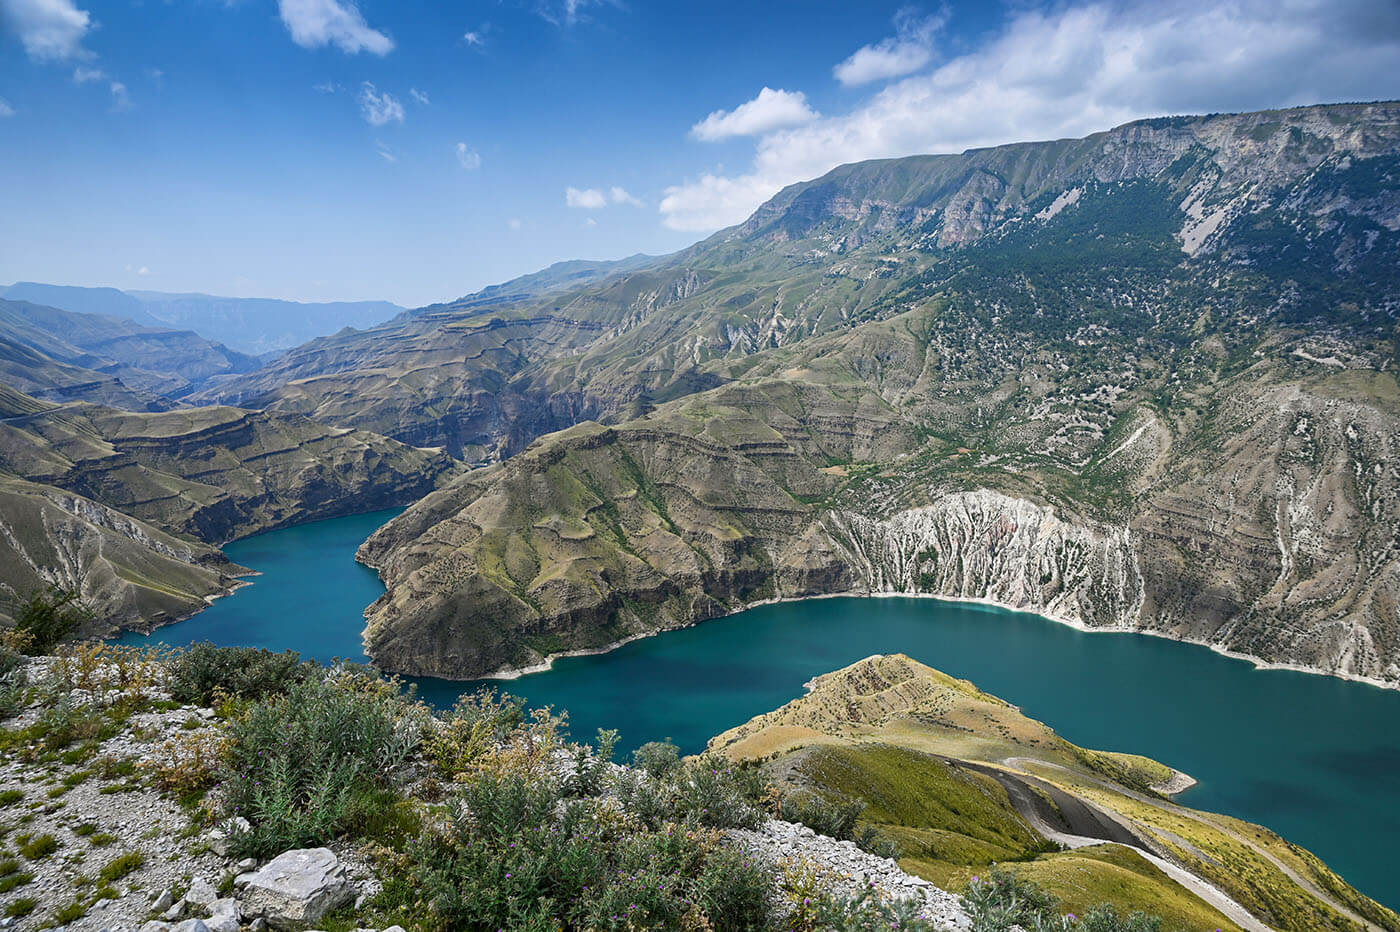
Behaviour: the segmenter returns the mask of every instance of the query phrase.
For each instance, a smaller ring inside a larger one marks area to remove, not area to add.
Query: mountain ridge
[[[360,552],[390,587],[369,613],[370,654],[395,670],[467,677],[701,620],[770,598],[867,589],[992,598],[1030,611],[1077,603],[1081,622],[1202,641],[1239,654],[1394,684],[1400,681],[1400,632],[1389,608],[1398,596],[1395,482],[1383,467],[1396,434],[1394,271],[1400,261],[1400,105],[1388,103],[1141,122],[1070,143],[1025,144],[936,159],[939,175],[909,186],[926,158],[850,166],[780,193],[751,220],[655,265],[547,299],[551,310],[603,331],[591,339],[578,327],[492,376],[534,419],[512,421],[496,395],[491,441],[506,467],[477,473],[382,529]],[[726,504],[736,536],[723,545],[698,518],[760,460],[779,480],[762,509]],[[456,668],[437,650],[469,629],[473,598],[512,608],[485,641],[497,646]],[[980,555],[1024,515],[1053,512],[1068,536],[1016,543],[998,564]],[[916,190],[898,223],[880,203],[832,200],[832,179],[858,174],[876,189]],[[886,434],[880,453],[824,448],[818,438],[854,416]],[[1113,538],[1131,569],[1116,582],[1082,568],[1084,546]],[[548,435],[526,448],[541,412],[604,423],[609,431]],[[437,329],[405,340],[445,354],[468,319],[447,309]],[[941,519],[894,550],[890,532],[923,509],[947,506]],[[522,326],[536,305],[491,311],[504,326]],[[563,462],[574,477],[570,496],[545,495]],[[333,372],[299,384],[301,392],[351,384]],[[987,164],[1008,168],[988,198]],[[765,514],[806,516],[779,532]],[[968,512],[976,495],[1011,504]],[[385,351],[370,370],[388,375],[395,351]],[[699,435],[715,445],[711,453],[693,452]],[[940,568],[986,565],[982,575]]]

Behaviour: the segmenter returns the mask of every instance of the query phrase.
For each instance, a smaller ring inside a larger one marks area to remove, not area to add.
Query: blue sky
[[[0,235],[0,282],[23,280],[302,299],[383,298],[410,305],[448,299],[561,259],[669,252],[742,217],[782,186],[848,161],[1086,133],[1142,116],[1400,97],[1400,0],[1181,0],[1037,3],[657,2],[638,0],[502,0],[482,2],[358,0],[0,0],[0,194],[6,221]]]

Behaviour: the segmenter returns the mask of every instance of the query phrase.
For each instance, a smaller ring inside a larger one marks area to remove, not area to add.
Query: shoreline
[[[935,593],[855,590],[793,597],[776,597],[752,602],[728,612],[685,625],[636,634],[602,647],[582,649],[551,654],[538,663],[524,667],[499,669],[490,673],[456,681],[464,682],[477,679],[506,681],[551,670],[555,659],[580,656],[594,656],[606,653],[637,640],[687,628],[718,618],[730,617],[762,606],[839,598],[896,598],[921,599],[975,605],[1032,615],[1090,634],[1103,633],[1138,634],[1207,648],[1221,656],[1250,663],[1258,670],[1281,670],[1334,678],[1391,691],[1400,691],[1400,681],[1387,681],[1352,673],[1330,671],[1294,663],[1268,661],[1256,656],[1233,651],[1205,640],[1177,636],[1153,630],[1119,625],[1090,626],[1076,620],[1031,607],[1011,605],[983,597],[946,595]]]
[[[1167,781],[1149,786],[1152,790],[1168,798],[1172,799],[1198,785],[1199,781],[1190,775],[1172,767],[1172,775]]]

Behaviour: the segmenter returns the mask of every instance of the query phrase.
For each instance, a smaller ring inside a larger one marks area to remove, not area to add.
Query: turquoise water
[[[569,710],[574,735],[591,736],[599,726],[621,729],[624,749],[668,736],[688,751],[699,750],[710,736],[797,697],[809,679],[875,653],[902,652],[1013,702],[1069,739],[1086,747],[1146,754],[1192,774],[1201,784],[1180,798],[1189,805],[1262,823],[1316,852],[1354,885],[1393,907],[1400,905],[1394,838],[1400,837],[1400,692],[1300,672],[1259,670],[1201,647],[1137,635],[1087,634],[1033,615],[983,606],[930,600],[841,598],[772,605],[626,645],[606,655],[560,659],[552,671],[498,684],[532,702]],[[178,645],[200,640],[298,650],[308,657],[361,659],[361,610],[383,591],[374,574],[352,562],[357,545],[393,512],[322,522],[261,535],[226,547],[229,557],[266,574],[194,619],[157,631],[154,640]],[[436,704],[449,705],[469,684],[419,679],[420,694]]]
[[[360,638],[364,626],[363,609],[385,592],[376,572],[353,561],[359,544],[403,509],[391,509],[270,531],[230,543],[222,549],[233,562],[263,574],[246,578],[251,584],[220,600],[192,619],[159,629],[147,636],[128,632],[116,640],[123,644],[184,646],[203,640],[222,645],[255,646],[278,650],[296,650],[306,658],[326,662],[336,659],[366,661]]]

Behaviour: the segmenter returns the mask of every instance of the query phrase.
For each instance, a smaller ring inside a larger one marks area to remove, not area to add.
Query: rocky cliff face
[[[825,516],[825,528],[843,550],[845,561],[867,589],[874,592],[923,593],[952,597],[984,599],[1082,625],[1126,627],[1136,624],[1145,589],[1128,529],[1080,524],[1060,520],[1053,509],[985,489],[942,495],[931,505],[899,512],[883,521],[853,512],[835,511]]]
[[[0,468],[33,481],[64,488],[180,534],[216,544],[273,527],[402,504],[430,492],[438,479],[459,468],[446,454],[412,448],[366,432],[329,428],[305,418],[226,408],[183,409],[154,413],[140,413],[73,403],[0,423]]]

